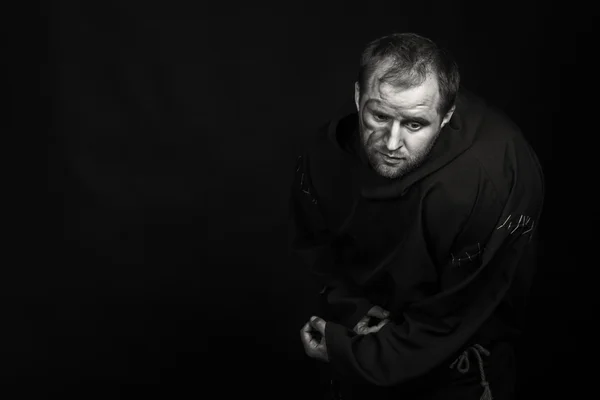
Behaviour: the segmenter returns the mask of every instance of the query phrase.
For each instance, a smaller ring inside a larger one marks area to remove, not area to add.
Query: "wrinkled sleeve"
[[[313,186],[310,176],[308,153],[304,153],[297,158],[291,189],[288,226],[289,230],[288,245],[292,254],[299,258],[323,287],[319,300],[320,305],[319,316],[329,321],[337,322],[342,326],[352,329],[373,305],[363,297],[361,290],[336,271],[337,262],[334,247],[335,238],[325,224],[319,206],[319,198]]]
[[[424,375],[433,369],[450,360],[468,341],[494,312],[509,289],[517,269],[529,246],[534,227],[541,214],[543,194],[538,181],[529,182],[523,180],[519,183],[529,188],[513,188],[513,194],[503,206],[497,206],[497,212],[491,211],[493,203],[498,204],[488,193],[480,189],[473,205],[466,203],[468,218],[461,226],[451,248],[452,252],[445,263],[438,265],[440,287],[436,294],[410,304],[405,308],[377,333],[366,335],[357,335],[338,324],[328,322],[325,333],[331,367],[339,375],[380,386],[395,386]],[[477,243],[475,238],[486,238],[485,242]],[[482,252],[476,253],[480,245]]]

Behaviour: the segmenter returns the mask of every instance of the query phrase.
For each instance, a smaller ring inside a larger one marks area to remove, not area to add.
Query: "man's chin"
[[[405,173],[404,168],[391,168],[388,166],[379,164],[375,169],[376,173],[381,176],[385,178],[392,179],[396,179],[400,178],[405,175]]]

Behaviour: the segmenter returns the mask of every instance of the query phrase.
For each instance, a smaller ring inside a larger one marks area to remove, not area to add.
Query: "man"
[[[320,295],[322,306],[301,330],[301,338],[306,354],[322,363],[331,372],[334,396],[346,399],[480,399],[513,399],[515,383],[514,346],[534,270],[534,245],[544,197],[543,175],[537,157],[518,129],[506,116],[460,86],[458,69],[451,56],[427,39],[410,33],[390,35],[373,41],[364,51],[355,88],[356,111],[327,125],[298,158],[291,196],[291,246],[324,285]]]

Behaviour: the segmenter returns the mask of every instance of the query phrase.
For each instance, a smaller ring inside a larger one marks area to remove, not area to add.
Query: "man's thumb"
[[[323,335],[325,334],[325,326],[326,322],[322,318],[314,316],[310,318],[310,325],[316,330]]]
[[[380,319],[384,319],[389,317],[389,312],[378,306],[373,306],[367,313],[368,316],[375,317]]]

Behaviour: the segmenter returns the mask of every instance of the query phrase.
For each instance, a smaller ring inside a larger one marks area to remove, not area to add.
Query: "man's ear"
[[[358,82],[355,82],[355,93],[354,95],[355,99],[355,103],[357,111],[360,111],[360,86]]]
[[[453,105],[449,111],[445,115],[441,124],[441,128],[443,128],[450,120],[455,110],[455,105]]]

